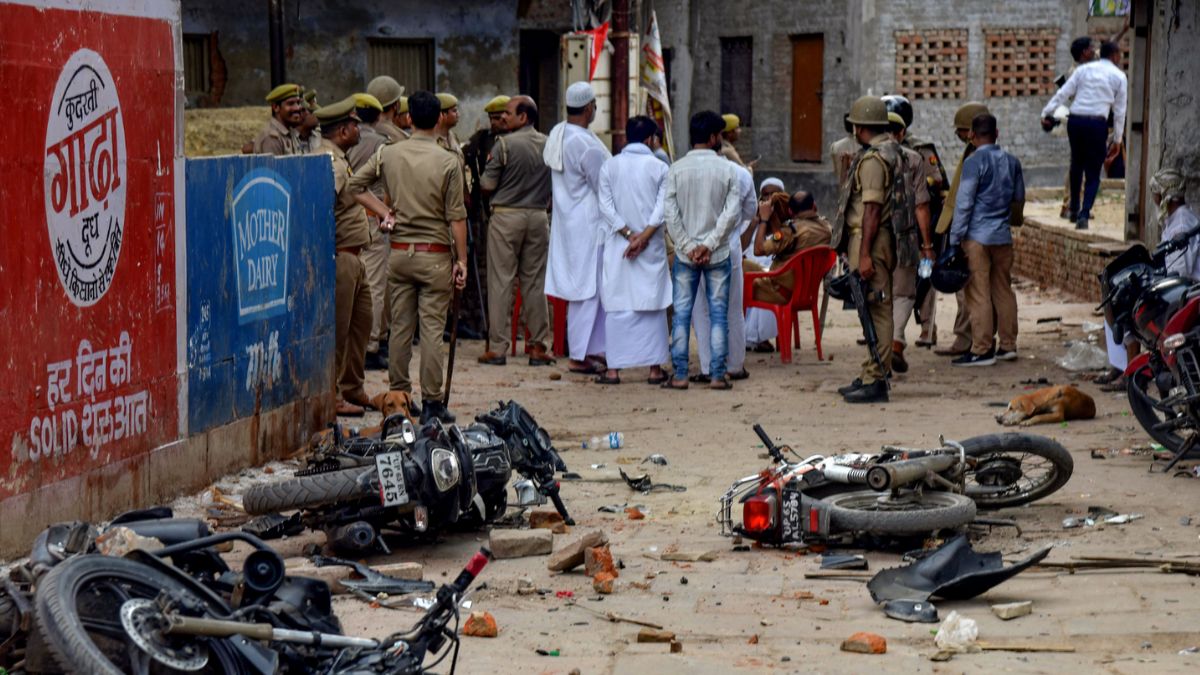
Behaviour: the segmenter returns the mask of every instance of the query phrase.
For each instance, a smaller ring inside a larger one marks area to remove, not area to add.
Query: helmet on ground
[[[911,127],[913,119],[913,108],[908,99],[900,95],[889,95],[881,98],[885,104],[887,112],[897,114],[901,117],[906,128]]]
[[[848,121],[856,125],[865,126],[887,126],[889,123],[886,106],[881,98],[873,96],[862,96],[851,105]]]
[[[948,248],[938,257],[933,266],[931,280],[933,287],[940,292],[949,294],[958,292],[966,286],[970,275],[966,256],[961,246],[954,246]]]

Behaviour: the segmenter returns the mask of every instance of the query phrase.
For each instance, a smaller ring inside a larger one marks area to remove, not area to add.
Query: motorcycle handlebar
[[[778,462],[783,462],[782,454],[777,446],[773,442],[761,425],[756,423],[752,428],[767,449],[769,454]]]

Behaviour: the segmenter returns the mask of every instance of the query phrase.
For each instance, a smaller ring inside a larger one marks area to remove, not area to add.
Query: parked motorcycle
[[[1166,271],[1165,260],[1168,255],[1186,247],[1189,239],[1200,232],[1200,228],[1179,238],[1160,243],[1151,254],[1142,244],[1134,245],[1108,264],[1099,277],[1103,299],[1101,305],[1118,345],[1128,336],[1135,338],[1143,351],[1128,363],[1124,372],[1131,412],[1152,438],[1180,457],[1186,455],[1200,439],[1200,360],[1196,357],[1200,346],[1200,291],[1192,280]]]
[[[962,527],[975,520],[977,508],[999,508],[1022,505],[1047,496],[1065,485],[1073,471],[1073,460],[1065,448],[1048,438],[1022,433],[995,434],[971,438],[960,443],[945,440],[940,448],[919,450],[885,445],[879,453],[854,453],[829,456],[816,455],[790,462],[785,453],[796,454],[789,446],[777,446],[759,424],[753,427],[772,458],[772,467],[736,481],[721,498],[717,519],[723,535],[744,537],[770,545],[849,538],[862,533],[884,537],[905,537]],[[734,504],[741,505],[740,523],[734,520]]]
[[[566,469],[546,434],[523,407],[511,400],[478,417],[476,423],[462,428],[434,420],[417,429],[401,414],[386,418],[377,437],[347,436],[338,427],[292,479],[251,487],[242,500],[248,514],[267,514],[270,520],[253,522],[247,527],[269,536],[310,528],[324,531],[334,549],[365,553],[384,544],[378,535],[386,530],[405,535],[426,535],[461,523],[475,525],[491,522],[505,513],[508,503],[508,485],[514,470],[525,478],[515,485],[520,506],[539,505],[549,498],[567,522],[573,524],[560,497],[555,472]],[[277,513],[299,509],[294,517],[284,521]]]

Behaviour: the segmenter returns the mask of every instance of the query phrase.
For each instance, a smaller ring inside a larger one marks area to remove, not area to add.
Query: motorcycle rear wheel
[[[160,663],[138,647],[125,632],[120,617],[121,607],[126,600],[135,598],[154,599],[162,592],[195,597],[180,581],[154,568],[128,559],[97,555],[80,555],[55,566],[40,582],[35,596],[36,626],[55,661],[67,672],[119,675],[125,673],[152,674],[170,674],[186,672],[224,673],[241,672],[236,655],[220,640],[192,638],[197,649],[207,650],[209,658],[200,671],[180,671]]]
[[[1022,505],[1042,498],[1056,491],[1066,484],[1073,472],[1073,458],[1062,445],[1046,437],[1022,433],[1003,433],[973,437],[961,442],[967,455],[978,460],[974,469],[967,471],[966,494],[973,499],[980,508],[995,509]]]
[[[276,513],[304,508],[311,508],[344,501],[353,501],[369,496],[373,493],[359,482],[360,477],[377,469],[372,465],[299,477],[251,487],[244,496],[243,504],[247,513],[253,515]]]
[[[1143,369],[1126,378],[1127,395],[1133,415],[1150,437],[1173,453],[1177,452],[1182,446],[1188,434],[1197,432],[1193,430],[1185,430],[1183,434],[1176,430],[1155,430],[1155,426],[1164,422],[1168,419],[1167,415],[1154,406],[1159,400],[1153,393],[1156,387],[1150,371]],[[1195,458],[1200,456],[1197,452],[1191,452],[1186,458]]]
[[[881,502],[888,494],[867,490],[830,495],[823,500],[830,514],[830,529],[884,535],[909,535],[959,527],[974,520],[976,513],[976,504],[968,497],[949,492],[929,491],[921,495],[920,501],[912,503],[909,508],[901,508]]]

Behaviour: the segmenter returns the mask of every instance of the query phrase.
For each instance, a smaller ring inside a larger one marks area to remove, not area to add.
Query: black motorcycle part
[[[242,531],[265,540],[277,539],[287,536],[294,536],[303,532],[305,528],[300,513],[295,513],[290,516],[285,516],[278,514],[270,514],[259,516],[250,520],[242,527]]]
[[[925,601],[934,596],[948,600],[964,600],[980,595],[1044,559],[1052,547],[1045,547],[1027,558],[1008,567],[1004,567],[1001,552],[979,553],[974,551],[965,535],[958,535],[922,559],[908,566],[881,570],[868,583],[868,589],[875,603],[899,599]]]
[[[194,540],[209,536],[211,532],[208,526],[203,520],[192,518],[173,518],[169,516],[164,518],[144,520],[132,520],[122,521],[119,525],[130,529],[139,535],[158,539],[166,546]]]
[[[1161,409],[1158,405],[1166,397],[1166,393],[1175,383],[1168,370],[1160,371],[1160,375],[1169,378],[1165,390],[1162,382],[1157,382],[1149,367],[1135,372],[1126,378],[1127,395],[1132,413],[1144,430],[1157,442],[1173,453],[1177,453],[1182,446],[1188,435],[1200,432],[1196,425],[1199,421],[1177,418],[1173,412]],[[1193,451],[1185,458],[1194,459],[1200,456],[1200,452]]]
[[[243,503],[246,512],[252,515],[275,513],[302,508],[313,508],[325,505],[362,499],[372,495],[373,485],[370,479],[376,469],[373,463],[367,466],[295,478],[251,487],[244,496]]]
[[[277,553],[259,550],[250,553],[244,561],[242,571],[242,578],[247,590],[258,596],[266,596],[275,592],[283,582],[286,570],[283,560]]]
[[[360,520],[332,528],[326,531],[327,541],[332,548],[340,552],[356,554],[369,553],[375,551],[375,541],[378,533],[374,527],[369,523]]]
[[[44,530],[35,537],[30,554],[30,564],[34,567],[51,567],[63,560],[78,553],[86,553],[92,551],[98,533],[95,527],[89,523],[77,521],[52,525]]]
[[[142,509],[138,509],[124,512],[115,517],[110,521],[109,526],[138,521],[149,521],[173,518],[173,512],[171,508],[166,506],[155,506]]]
[[[829,512],[832,531],[859,532],[881,535],[910,535],[960,527],[972,521],[976,513],[976,504],[968,497],[950,492],[926,491],[920,497],[909,504],[892,504],[887,501],[888,496],[872,491],[857,491],[831,495],[825,498],[823,507]]]
[[[354,579],[346,579],[339,582],[344,586],[372,594],[382,592],[393,594],[401,594],[432,591],[435,587],[433,582],[422,580],[409,580],[396,578],[379,572],[362,563],[338,558],[316,555],[310,559],[316,567],[335,565],[351,567],[361,578]]]
[[[883,607],[886,617],[912,623],[937,623],[939,619],[936,607],[928,601],[917,601],[906,599],[887,600]]]
[[[1003,433],[972,437],[962,442],[966,455],[976,460],[974,468],[967,472],[966,494],[973,499],[979,508],[992,509],[1018,506],[1035,501],[1055,492],[1068,482],[1073,472],[1073,458],[1062,445],[1046,437],[1023,433]]]

